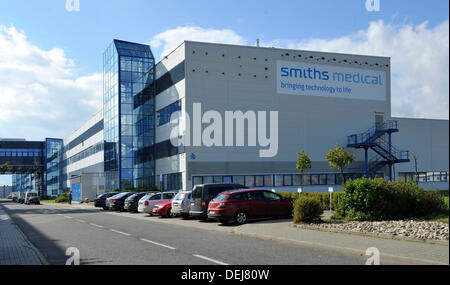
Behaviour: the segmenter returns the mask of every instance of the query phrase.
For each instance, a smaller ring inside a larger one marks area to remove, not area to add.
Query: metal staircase
[[[397,121],[389,120],[382,123],[377,124],[362,134],[355,134],[348,136],[348,142],[347,147],[350,147],[358,149],[363,148],[365,151],[365,173],[366,177],[375,177],[377,172],[386,166],[389,166],[389,176],[392,181],[392,165],[399,163],[409,162],[409,151],[401,151],[395,148],[392,144],[392,134],[399,131]],[[368,151],[369,149],[373,150],[377,154],[368,161]]]

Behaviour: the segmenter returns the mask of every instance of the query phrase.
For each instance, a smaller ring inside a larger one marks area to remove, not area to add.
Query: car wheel
[[[235,214],[234,219],[235,224],[240,225],[245,224],[247,222],[248,216],[247,218],[247,213],[244,211],[239,211]]]

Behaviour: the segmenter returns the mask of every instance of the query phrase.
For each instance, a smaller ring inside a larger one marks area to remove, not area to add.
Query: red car
[[[157,204],[153,207],[152,214],[153,215],[157,216],[168,217],[173,216],[171,212],[172,206],[172,200],[167,200]]]
[[[208,208],[208,218],[212,219],[216,219],[223,223],[230,221],[230,220],[239,225],[247,222],[249,218],[283,217],[292,217],[293,207],[293,199],[288,198],[284,198],[278,194],[268,190],[254,189],[245,189],[243,190],[238,190],[222,192],[211,201]]]

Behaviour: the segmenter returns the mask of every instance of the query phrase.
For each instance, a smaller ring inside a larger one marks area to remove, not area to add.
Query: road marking
[[[79,219],[74,219],[77,221],[84,223],[86,223],[86,221]]]
[[[108,229],[113,232],[114,232],[127,236],[131,236],[131,234],[126,233],[116,230],[112,229]]]
[[[103,226],[92,223],[90,223],[90,225],[100,228],[105,228]]]
[[[169,246],[159,243],[152,241],[151,241],[143,238],[139,239],[145,242],[157,245],[163,247],[173,250],[177,249],[176,248]]]
[[[68,219],[72,219],[72,217],[70,216],[63,216]]]
[[[194,256],[208,261],[221,265],[230,265],[223,262],[216,260],[200,255],[192,255]]]

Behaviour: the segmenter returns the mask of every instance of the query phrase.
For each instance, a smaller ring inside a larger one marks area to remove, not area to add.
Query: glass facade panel
[[[145,146],[152,145],[154,134],[149,118],[153,116],[153,101],[147,102],[150,106],[135,108],[135,96],[145,88],[153,83],[154,63],[154,58],[149,46],[116,40],[104,51],[104,59],[103,68],[104,72],[103,105],[104,114],[105,164],[106,190],[152,187],[154,183],[154,164],[150,162],[154,156],[136,158],[136,153]],[[149,138],[149,145],[143,142]],[[140,154],[148,154],[148,152],[141,151]],[[145,77],[147,82],[142,82]],[[153,79],[148,82],[148,78]]]
[[[233,183],[238,184],[244,185],[245,180],[244,176],[233,176]]]
[[[273,176],[271,175],[265,175],[264,178],[264,187],[273,187]]]
[[[245,186],[250,187],[254,187],[255,185],[255,176],[245,176]]]

